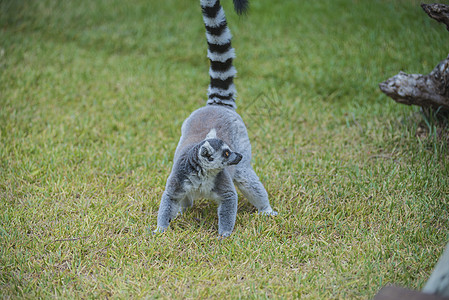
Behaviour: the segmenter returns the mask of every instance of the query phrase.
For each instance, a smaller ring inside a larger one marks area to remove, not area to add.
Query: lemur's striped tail
[[[235,52],[231,45],[231,40],[232,36],[228,27],[224,11],[219,0],[200,0],[206,31],[206,35],[208,46],[208,57],[211,63],[209,72],[210,78],[210,84],[208,90],[208,98],[207,105],[213,105],[215,104],[228,106],[236,109],[235,101],[236,91],[233,81],[236,71],[232,63],[235,56]],[[238,14],[246,11],[248,4],[248,0],[234,0],[234,7]]]

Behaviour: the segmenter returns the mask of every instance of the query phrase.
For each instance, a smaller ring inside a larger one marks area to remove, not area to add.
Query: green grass
[[[380,93],[377,84],[402,70],[409,73],[428,73],[448,54],[446,28],[426,16],[416,1],[342,1],[253,0],[248,17],[236,17],[230,1],[223,1],[234,37],[233,44],[237,52],[238,111],[246,122],[253,146],[253,166],[268,190],[273,207],[281,214],[275,218],[260,217],[241,196],[236,226],[232,237],[218,241],[216,206],[207,200],[198,202],[163,235],[153,237],[158,207],[183,121],[192,110],[204,105],[208,80],[205,36],[198,1],[159,0],[31,1],[1,0],[0,11],[0,295],[6,298],[107,298],[297,298],[371,298],[383,285],[392,284],[421,289],[448,239],[449,154],[446,141],[437,138],[435,124],[423,121],[418,109],[398,104]],[[428,134],[416,134],[423,127]]]

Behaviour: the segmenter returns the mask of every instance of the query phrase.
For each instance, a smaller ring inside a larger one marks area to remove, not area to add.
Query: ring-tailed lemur
[[[195,199],[202,197],[215,200],[218,204],[218,231],[220,236],[229,236],[233,230],[236,218],[238,197],[234,184],[238,187],[245,197],[258,209],[259,213],[270,215],[278,215],[270,206],[267,193],[264,187],[250,165],[251,155],[251,147],[246,128],[240,116],[236,113],[235,96],[236,92],[233,82],[236,71],[232,63],[235,56],[234,50],[231,46],[231,34],[227,24],[224,12],[219,0],[200,0],[208,45],[208,57],[211,63],[209,72],[210,78],[207,105],[193,112],[184,122],[181,129],[182,134],[175,152],[173,168],[168,178],[159,208],[156,232],[162,232],[169,226],[169,222],[185,209],[192,206]],[[245,12],[248,4],[248,0],[234,0],[234,6],[237,13]]]

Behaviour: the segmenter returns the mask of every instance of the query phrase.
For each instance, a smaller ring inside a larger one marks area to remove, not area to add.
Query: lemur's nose
[[[230,165],[234,165],[239,163],[241,161],[242,157],[243,156],[239,153],[235,152],[232,154],[235,154],[236,157],[230,162]]]

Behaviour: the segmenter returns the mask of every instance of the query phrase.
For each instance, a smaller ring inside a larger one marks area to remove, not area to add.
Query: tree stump
[[[440,22],[445,24],[448,31],[449,31],[449,6],[444,4],[440,4],[434,3],[436,4],[421,4],[421,6],[428,15],[432,18]]]
[[[408,74],[401,72],[378,85],[381,91],[399,103],[410,105],[417,105],[426,108],[430,108],[436,110],[449,111],[449,56],[439,63],[430,74],[426,75],[416,74]],[[421,6],[428,15],[436,20],[445,24],[449,31],[449,6],[444,4],[422,4]]]

